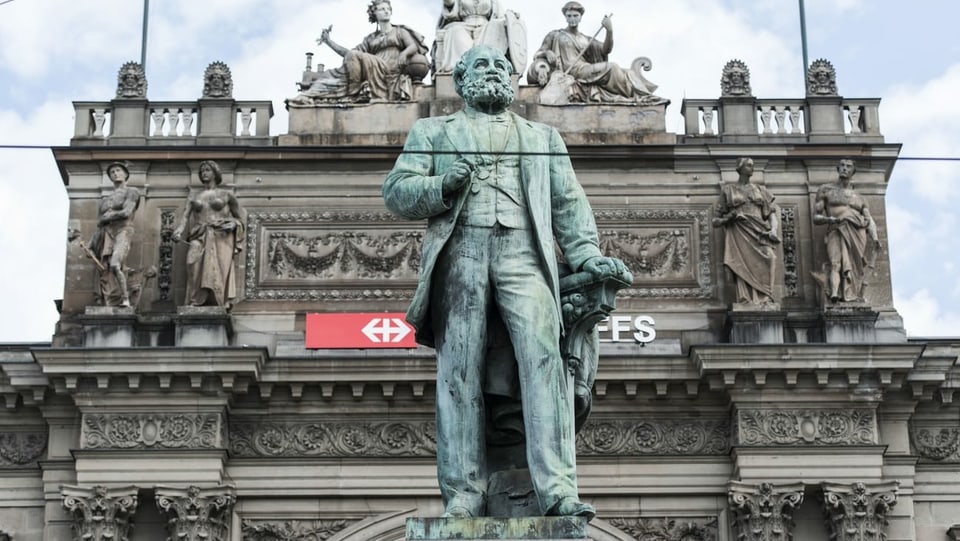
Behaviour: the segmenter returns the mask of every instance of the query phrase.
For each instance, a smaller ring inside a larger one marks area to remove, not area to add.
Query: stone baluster
[[[704,128],[703,134],[711,136],[716,135],[713,124],[715,115],[715,109],[711,107],[702,109]]]
[[[801,114],[801,106],[797,106],[789,109],[790,122],[791,128],[789,133],[794,134],[802,133]]]
[[[153,120],[153,131],[152,136],[157,137],[163,137],[164,135],[163,131],[164,127],[165,119],[165,111],[162,107],[158,109],[151,110],[151,116]]]
[[[766,135],[775,133],[771,121],[773,118],[773,107],[768,108],[764,107],[760,107],[760,116],[763,128],[762,133]]]
[[[252,136],[250,129],[253,118],[254,109],[249,107],[241,107],[239,110],[240,115],[241,127],[241,131],[240,136]]]
[[[738,541],[789,541],[792,537],[792,532],[794,525],[792,516],[796,508],[803,502],[804,485],[800,483],[785,485],[773,485],[769,483],[750,484],[733,481],[728,486],[729,501],[735,518],[735,526]]]
[[[896,503],[899,483],[891,482],[882,484],[870,485],[855,483],[851,485],[828,483],[822,483],[824,505],[827,518],[827,528],[830,533],[830,538],[836,541],[882,541],[886,539],[887,514]]]
[[[234,488],[229,486],[202,488],[193,485],[184,489],[156,486],[156,503],[161,512],[167,516],[168,541],[227,541],[233,506],[236,500]]]
[[[774,108],[775,114],[775,119],[777,126],[777,133],[782,134],[788,133],[786,123],[787,113],[788,107],[779,106]]]
[[[61,487],[62,505],[75,516],[75,541],[128,541],[132,527],[131,519],[135,512],[138,504],[138,487],[132,486],[109,488],[99,485],[89,488],[65,485]]]

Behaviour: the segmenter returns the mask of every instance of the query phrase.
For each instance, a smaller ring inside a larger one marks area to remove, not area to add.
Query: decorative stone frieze
[[[232,98],[233,83],[230,68],[223,61],[215,61],[208,65],[204,74],[204,84],[202,98]]]
[[[917,453],[925,460],[944,463],[960,463],[960,427],[917,426],[911,423],[910,428],[911,441]]]
[[[824,506],[827,517],[826,524],[831,539],[838,541],[882,541],[886,539],[887,516],[891,508],[896,504],[899,485],[898,481],[880,484],[870,485],[855,483],[851,485],[828,483],[822,483]]]
[[[298,456],[323,457],[432,457],[436,453],[435,424],[432,420],[419,422],[400,421],[387,423],[358,421],[342,422],[279,422],[263,423],[252,421],[231,422],[229,426],[230,454],[235,457],[275,457]],[[577,436],[577,453],[586,456],[700,455],[724,456],[728,454],[730,447],[730,422],[722,419],[699,420],[588,421]]]
[[[742,97],[751,96],[752,92],[750,84],[750,73],[746,64],[737,58],[728,62],[723,68],[721,80],[721,97]]]
[[[269,423],[247,422],[231,423],[229,427],[230,452],[232,456],[241,457],[275,456],[345,457],[359,456],[366,457],[423,457],[436,456],[435,421],[370,422],[360,421],[338,422],[273,422]]]
[[[269,233],[267,241],[267,260],[268,272],[265,278],[271,280],[416,280],[423,234],[421,231],[395,231],[373,232],[336,230],[320,233],[278,231]]]
[[[132,526],[131,519],[135,513],[138,503],[138,486],[130,486],[109,488],[99,485],[89,488],[65,485],[61,487],[62,504],[74,517],[75,541],[129,541]]]
[[[836,71],[830,62],[825,59],[818,59],[811,63],[807,71],[807,96],[838,96],[836,81]]]
[[[34,465],[38,459],[42,457],[47,447],[48,437],[47,432],[2,432],[0,436],[0,467],[21,467]]]
[[[132,61],[124,64],[120,69],[118,75],[118,84],[116,98],[146,98],[147,84],[144,68],[141,64]]]
[[[736,426],[737,444],[749,446],[794,445],[868,445],[877,444],[878,440],[876,413],[871,409],[816,410],[810,409],[741,409],[737,411]]]
[[[223,447],[224,441],[224,427],[220,414],[84,414],[81,432],[81,449],[116,449],[177,448],[204,449]]]
[[[671,517],[667,518],[610,518],[606,520],[609,524],[638,540],[649,541],[715,541],[718,537],[718,522],[716,517]]]
[[[735,527],[738,541],[788,541],[792,539],[794,526],[793,513],[802,503],[805,486],[801,483],[786,485],[773,485],[769,483],[755,484],[747,484],[734,481],[729,484],[728,491],[730,505],[735,517]]]
[[[712,420],[691,420],[589,421],[577,436],[577,454],[591,456],[685,455],[727,455],[730,448],[730,423],[726,420],[716,419]]]
[[[346,520],[322,520],[245,520],[241,521],[242,541],[324,541],[357,521]]]
[[[168,541],[226,541],[231,517],[231,512],[236,499],[234,488],[227,486],[204,488],[193,486],[183,489],[157,486],[155,491],[157,507],[167,516]]]

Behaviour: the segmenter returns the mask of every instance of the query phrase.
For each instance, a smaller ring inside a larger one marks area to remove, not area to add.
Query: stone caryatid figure
[[[236,294],[236,277],[235,262],[236,256],[242,249],[244,231],[242,210],[236,197],[229,191],[220,187],[222,175],[219,165],[212,160],[202,161],[199,167],[199,177],[204,189],[191,195],[173,235],[175,241],[185,240],[188,245],[186,261],[187,272],[186,291],[184,305],[199,306],[217,306],[229,309]]]
[[[65,509],[73,514],[77,540],[90,541],[129,541],[132,525],[131,520],[137,509],[139,488],[135,486],[117,487],[108,488],[101,485],[90,487],[68,486],[61,486],[62,504]]]
[[[118,73],[118,84],[116,98],[146,98],[147,84],[144,68],[140,63],[130,61],[124,64],[120,69]]]
[[[115,162],[108,165],[106,172],[114,187],[113,191],[101,199],[98,209],[97,228],[89,243],[89,253],[97,266],[99,272],[98,301],[102,306],[131,307],[131,294],[126,261],[134,234],[133,221],[140,202],[140,195],[137,189],[128,185],[129,169],[125,163]]]
[[[368,6],[369,22],[377,24],[378,30],[365,37],[361,43],[352,49],[348,49],[332,41],[330,37],[332,26],[323,30],[317,42],[321,45],[327,45],[345,59],[343,65],[337,68],[316,73],[308,87],[297,96],[288,100],[288,105],[311,105],[327,102],[347,102],[360,103],[382,101],[409,101],[412,97],[414,80],[419,81],[426,75],[426,58],[427,48],[423,40],[423,36],[406,26],[392,23],[392,7],[389,0],[373,0]]]
[[[603,18],[602,25],[605,35],[603,42],[580,32],[579,27],[585,9],[579,2],[571,1],[563,5],[562,11],[567,21],[567,27],[549,32],[538,51],[534,54],[527,75],[527,82],[543,87],[539,102],[546,105],[563,105],[570,102],[587,103],[597,102],[628,103],[651,105],[667,103],[667,100],[654,95],[657,86],[646,80],[640,72],[651,68],[649,60],[643,57],[636,59],[629,70],[607,60],[614,46],[612,17],[608,15]]]
[[[733,274],[736,285],[736,304],[746,307],[772,307],[776,265],[776,245],[780,243],[779,228],[779,208],[774,202],[774,196],[764,187],[750,182],[754,171],[754,161],[747,156],[737,160],[738,182],[722,186],[713,225],[724,228],[724,264]]]
[[[828,225],[825,239],[829,267],[823,280],[828,299],[832,302],[862,302],[866,284],[866,271],[875,265],[876,254],[882,249],[876,224],[865,201],[853,188],[851,180],[856,171],[854,160],[843,159],[837,164],[838,181],[820,187],[815,197],[813,223]]]
[[[573,170],[565,146],[556,129],[527,120],[507,110],[515,96],[511,83],[512,65],[500,50],[484,46],[469,49],[454,69],[453,82],[467,107],[452,115],[418,120],[410,131],[404,150],[381,189],[388,209],[408,219],[427,219],[418,286],[407,315],[419,342],[437,350],[437,437],[438,477],[447,517],[483,516],[488,494],[489,422],[486,411],[492,398],[484,395],[484,380],[499,375],[484,372],[493,325],[502,328],[516,363],[526,442],[527,465],[541,514],[594,517],[595,509],[579,500],[576,476],[572,407],[573,393],[559,347],[562,326],[555,243],[572,269],[600,276],[629,276],[621,261],[601,255],[593,212]]]
[[[476,45],[487,45],[501,50],[513,65],[514,73],[521,73],[526,64],[527,52],[526,25],[515,11],[504,9],[503,0],[442,0],[442,10],[437,29],[437,39],[434,45],[433,56],[435,74],[450,74],[465,51]]]
[[[204,85],[202,95],[203,98],[232,98],[233,84],[231,70],[223,61],[215,61],[208,65],[204,74]]]

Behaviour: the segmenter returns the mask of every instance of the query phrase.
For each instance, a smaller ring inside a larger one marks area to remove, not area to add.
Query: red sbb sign
[[[305,347],[309,349],[346,349],[369,348],[417,348],[414,330],[404,319],[405,313],[311,313],[306,315],[306,334]]]

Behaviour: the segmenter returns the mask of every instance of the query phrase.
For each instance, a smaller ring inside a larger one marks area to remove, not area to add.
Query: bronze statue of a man
[[[813,222],[817,224],[826,224],[828,228],[825,239],[829,263],[829,269],[826,282],[827,296],[831,302],[863,302],[866,269],[873,264],[868,260],[868,235],[873,247],[873,254],[881,249],[877,227],[865,201],[852,187],[851,180],[856,171],[856,164],[851,159],[841,159],[837,166],[838,182],[821,186],[815,198]]]
[[[406,318],[415,327],[418,343],[437,348],[437,420],[438,476],[447,517],[483,516],[487,491],[485,412],[483,382],[490,316],[498,316],[506,329],[519,372],[528,468],[541,512],[545,515],[574,515],[592,518],[596,510],[579,499],[576,477],[572,393],[559,347],[561,326],[555,241],[573,270],[611,276],[626,274],[621,261],[601,255],[593,214],[582,187],[578,183],[565,146],[556,128],[526,120],[507,110],[514,98],[510,77],[514,69],[502,52],[484,45],[467,50],[454,69],[454,85],[467,107],[452,115],[418,120],[410,131],[404,150],[382,186],[386,207],[405,218],[429,220],[423,243],[419,285]]]

